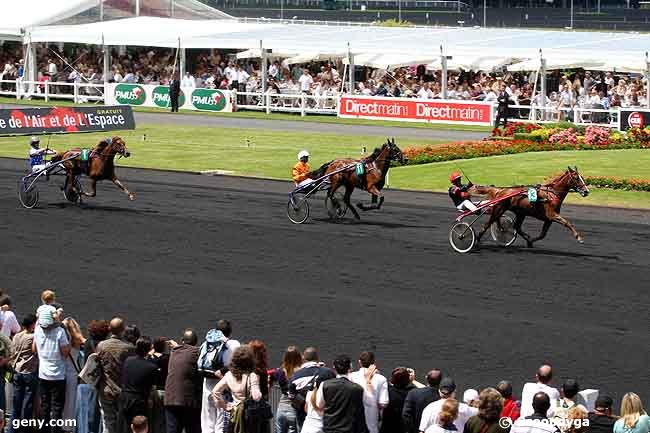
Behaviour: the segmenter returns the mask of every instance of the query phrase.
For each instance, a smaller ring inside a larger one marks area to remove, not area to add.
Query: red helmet
[[[457,179],[462,177],[461,173],[460,173],[456,171],[454,172],[452,172],[449,178],[451,182],[452,182]]]

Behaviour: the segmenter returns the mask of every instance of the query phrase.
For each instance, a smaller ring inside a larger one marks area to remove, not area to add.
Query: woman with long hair
[[[257,339],[249,342],[248,346],[252,349],[255,362],[255,373],[259,378],[259,387],[263,399],[268,401],[270,388],[269,384],[268,365],[268,354],[266,346],[262,341]],[[266,422],[256,422],[249,426],[249,431],[246,433],[268,433],[270,430],[270,423]]]
[[[309,391],[306,396],[305,409],[306,415],[305,420],[299,433],[323,433],[323,410],[317,406],[317,394],[320,383],[316,383],[313,389]]]
[[[253,400],[258,401],[262,399],[262,395],[259,384],[259,377],[255,372],[256,367],[255,362],[255,355],[250,346],[244,345],[236,349],[231,358],[229,370],[213,389],[212,394],[215,404],[219,407],[225,409],[231,416],[238,407],[249,395]],[[231,396],[231,401],[226,401],[224,394],[229,391]]]
[[[478,398],[478,414],[469,418],[464,427],[464,433],[505,433],[509,431],[509,428],[504,428],[500,426],[499,422],[503,408],[503,397],[496,389],[490,387],[481,391]]]
[[[66,381],[65,400],[63,414],[64,420],[76,420],[76,406],[78,379],[78,375],[83,367],[84,361],[84,347],[86,340],[81,331],[79,324],[71,317],[67,317],[62,322],[70,341],[70,354],[65,360],[65,369]],[[74,422],[67,421],[61,430],[72,432],[74,429]]]
[[[458,418],[459,410],[459,403],[457,400],[449,398],[443,404],[441,410],[435,423],[426,429],[425,433],[459,433],[456,427],[453,422]]]
[[[296,412],[292,405],[288,396],[290,379],[303,363],[302,355],[296,346],[289,346],[284,354],[281,367],[275,370],[272,376],[273,381],[278,384],[281,390],[282,394],[276,410],[275,421],[275,433],[298,433],[296,419]]]
[[[624,396],[621,403],[620,418],[614,425],[613,433],[648,433],[650,430],[650,419],[643,407],[642,401],[638,395],[632,392],[628,392]]]

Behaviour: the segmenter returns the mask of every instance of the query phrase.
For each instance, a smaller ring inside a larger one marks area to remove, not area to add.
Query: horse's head
[[[407,157],[403,153],[400,148],[396,144],[394,138],[388,140],[386,144],[389,148],[389,155],[388,160],[395,161],[401,164],[406,164],[408,161]]]
[[[569,190],[573,190],[579,193],[582,197],[586,197],[590,192],[583,177],[579,172],[577,166],[574,166],[574,168],[568,167],[567,173],[570,177],[568,185]]]
[[[110,142],[110,147],[115,154],[126,157],[126,158],[130,157],[130,152],[129,152],[125,142],[121,137],[115,135]]]

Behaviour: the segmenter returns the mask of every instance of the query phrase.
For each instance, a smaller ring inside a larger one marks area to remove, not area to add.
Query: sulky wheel
[[[287,204],[287,215],[291,222],[295,224],[302,224],[308,219],[310,211],[309,204],[304,194],[300,193],[296,193],[291,196]]]
[[[18,180],[18,194],[19,200],[21,204],[24,208],[30,209],[34,208],[37,204],[39,199],[39,193],[35,182],[31,179],[22,178]]]
[[[457,222],[451,227],[449,235],[449,240],[451,245],[454,250],[460,253],[467,253],[474,247],[476,240],[476,236],[472,227],[468,224],[464,222]]]
[[[493,223],[490,227],[490,231],[492,239],[498,244],[502,246],[509,246],[513,244],[517,238],[517,233],[514,226],[514,220],[509,214],[505,214],[500,217],[498,222]]]

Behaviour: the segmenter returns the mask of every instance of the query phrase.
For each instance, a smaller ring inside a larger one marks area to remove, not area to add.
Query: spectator
[[[189,71],[186,71],[184,76],[181,81],[181,87],[184,88],[195,88],[196,86],[196,82],[195,78],[191,75]]]
[[[366,425],[364,403],[364,389],[348,379],[351,368],[351,362],[349,357],[345,355],[338,355],[334,361],[334,367],[337,377],[323,382],[317,389],[316,406],[323,411],[323,433],[367,433],[368,429]]]
[[[336,377],[335,373],[331,370],[327,368],[320,362],[318,352],[315,347],[307,347],[303,353],[304,364],[291,376],[289,387],[289,397],[296,412],[296,421],[299,432],[305,419],[306,415],[304,408],[307,392],[314,389],[316,384],[321,383],[326,380],[331,379]]]
[[[642,401],[638,395],[629,391],[623,397],[621,404],[620,417],[616,422],[613,429],[613,433],[646,433],[650,431],[650,419],[643,407]]]
[[[533,414],[524,418],[522,415],[512,426],[510,433],[558,433],[559,429],[548,419],[547,414],[551,405],[549,395],[542,391],[539,391],[534,394],[531,405],[533,409]]]
[[[81,381],[77,387],[76,416],[77,433],[98,433],[101,425],[101,418],[99,405],[97,388]],[[110,333],[108,320],[92,320],[87,324],[88,339],[86,339],[84,346],[84,362],[92,354],[96,353],[98,344],[107,339]]]
[[[11,311],[12,307],[12,303],[11,298],[5,294],[0,296],[0,320],[1,328],[0,332],[7,337],[11,338],[21,330],[21,328],[16,318],[15,314]]]
[[[613,428],[617,418],[613,416],[612,409],[613,405],[613,401],[611,397],[607,395],[602,394],[598,396],[595,405],[594,412],[588,415],[589,423],[588,433],[613,433]]]
[[[526,383],[523,388],[522,392],[521,417],[525,418],[532,415],[534,412],[532,405],[533,396],[540,391],[545,392],[551,401],[556,402],[560,397],[558,390],[550,386],[553,377],[552,368],[549,364],[544,364],[538,368],[536,375],[536,383]],[[547,415],[551,417],[553,413],[549,405],[549,411]]]
[[[259,387],[263,399],[268,401],[269,393],[268,356],[266,346],[261,340],[251,340],[248,344],[253,353],[255,365],[254,373],[259,377]],[[248,429],[247,433],[267,433],[269,430],[269,423],[265,420],[260,420],[253,425],[249,422],[247,425]]]
[[[478,408],[479,402],[479,394],[477,390],[473,389],[467,389],[463,394],[463,402],[469,406],[473,407]]]
[[[150,429],[155,432],[162,432],[166,431],[165,420],[164,395],[165,383],[168,375],[169,353],[169,349],[170,341],[165,337],[156,337],[153,342],[153,349],[148,358],[155,363],[159,370],[152,395],[152,405],[149,412],[150,415],[149,420]]]
[[[427,428],[435,424],[443,405],[447,399],[451,399],[455,400],[456,385],[454,381],[451,377],[446,377],[441,380],[439,387],[439,391],[440,399],[428,405],[423,412],[419,428],[422,432],[427,430]],[[465,424],[470,417],[478,414],[478,409],[471,407],[464,403],[458,403],[458,416],[455,418],[454,423],[458,431],[463,431]]]
[[[212,394],[217,406],[231,413],[249,396],[254,400],[258,401],[262,399],[262,394],[259,385],[259,377],[255,372],[255,356],[253,351],[247,344],[246,346],[238,347],[233,354],[229,370],[214,388]],[[229,401],[225,394],[227,391],[231,397],[231,401]],[[232,426],[235,430],[242,427]]]
[[[503,408],[503,399],[499,391],[493,388],[487,388],[481,391],[478,402],[478,414],[470,418],[465,425],[464,429],[464,433],[508,433],[509,428],[504,428],[499,421],[501,419],[501,415]]]
[[[402,414],[404,425],[406,426],[409,433],[415,433],[419,431],[419,427],[424,409],[429,405],[440,398],[438,388],[441,380],[442,374],[439,369],[433,369],[425,376],[426,387],[411,390],[406,397]]]
[[[130,425],[130,429],[132,433],[148,433],[149,431],[149,426],[147,418],[144,416],[139,416],[135,417]]]
[[[459,415],[459,402],[452,398],[450,398],[445,400],[441,407],[440,412],[436,419],[436,421],[425,430],[424,433],[457,433],[457,426],[454,424]]]
[[[65,400],[66,384],[65,364],[64,360],[70,355],[70,344],[63,327],[56,323],[51,308],[41,310],[39,317],[39,323],[50,323],[49,327],[38,326],[35,328],[33,348],[38,355],[39,373],[39,383],[42,419],[46,421],[62,418]],[[57,433],[62,432],[61,427],[52,426],[47,428],[45,432]]]
[[[583,433],[587,431],[589,425],[588,416],[588,411],[582,404],[578,404],[571,407],[568,411],[567,416],[564,423],[560,424],[560,428],[565,427],[565,431],[569,433]]]
[[[360,369],[349,375],[349,380],[361,386],[364,390],[364,398],[363,400],[366,423],[369,433],[378,433],[379,428],[378,424],[383,410],[389,403],[388,384],[386,378],[377,372],[377,368],[375,362],[375,356],[373,352],[365,351],[360,354],[358,362]]]
[[[275,433],[298,433],[296,421],[296,411],[292,406],[289,397],[289,380],[304,362],[301,354],[295,346],[289,346],[283,356],[282,366],[273,372],[273,379],[280,387],[282,394],[276,410],[275,419]],[[322,421],[320,426],[322,429]]]
[[[389,403],[383,411],[382,422],[380,430],[381,433],[407,433],[408,429],[403,420],[402,415],[405,400],[410,391],[416,388],[411,382],[411,376],[407,368],[399,367],[392,371],[390,382],[388,386]]]
[[[553,408],[554,415],[553,419],[556,421],[556,425],[560,426],[560,430],[564,432],[568,430],[568,425],[562,421],[567,419],[569,410],[573,407],[579,404],[586,404],[579,394],[580,389],[578,383],[573,379],[567,379],[564,383],[561,388],[562,397],[556,400],[554,410]]]
[[[239,341],[231,339],[232,329],[230,322],[226,320],[219,320],[215,329],[208,331],[205,342],[201,345],[198,364],[199,372],[204,378],[202,394],[201,419],[201,427],[202,433],[221,433],[224,429],[225,414],[223,408],[216,406],[211,397],[214,388],[227,372],[234,352],[240,345]]]
[[[83,367],[84,349],[85,339],[78,324],[73,318],[69,317],[62,322],[70,343],[70,353],[65,359],[65,378],[66,382],[65,397],[65,403],[63,411],[63,419],[68,420],[75,420],[78,380],[78,376]],[[68,422],[63,428],[64,431],[69,432],[73,431],[74,423]]]
[[[169,349],[169,340],[165,337],[156,337],[153,342],[153,352],[150,358],[158,367],[160,371],[155,385],[159,389],[165,390],[165,383],[168,373],[168,368],[170,356]]]
[[[317,403],[316,398],[319,384],[316,384],[316,387],[307,393],[305,406],[306,418],[299,433],[323,433],[323,411],[317,407]]]
[[[13,384],[13,410],[11,415],[8,429],[9,433],[18,432],[22,432],[22,429],[13,429],[13,420],[32,419],[34,414],[34,406],[38,382],[38,357],[35,353],[33,347],[35,326],[37,321],[35,314],[30,314],[23,319],[22,324],[22,330],[13,337],[13,345],[14,353],[10,362],[14,369]]]
[[[136,341],[135,350],[135,355],[127,358],[124,362],[121,374],[121,391],[119,399],[119,407],[120,415],[126,424],[120,423],[123,425],[130,425],[134,417],[140,415],[145,416],[147,412],[148,403],[155,384],[160,373],[160,370],[154,361],[148,358],[153,347],[150,337],[143,336]]]
[[[520,411],[519,402],[513,399],[512,392],[512,384],[508,381],[499,381],[496,388],[504,399],[503,404],[503,409],[500,417],[509,418],[513,424],[520,416]]]
[[[99,343],[97,347],[97,359],[98,365],[102,372],[102,376],[99,382],[98,392],[102,423],[102,431],[105,433],[121,433],[122,429],[118,429],[118,423],[120,387],[123,365],[126,358],[135,352],[135,347],[131,344],[122,340],[125,329],[125,324],[122,318],[116,317],[109,322],[110,337],[106,340]]]
[[[311,88],[314,83],[314,81],[312,77],[309,72],[309,71],[310,70],[305,68],[303,71],[303,75],[300,77],[298,81],[300,85],[300,89],[302,93],[310,94],[311,92]]]
[[[198,373],[197,363],[199,356],[198,339],[196,333],[191,329],[185,329],[180,345],[172,347],[169,362],[169,371],[165,387],[165,397],[164,402],[165,406],[167,433],[200,433],[201,409],[201,378]]]
[[[141,333],[139,329],[136,325],[130,325],[125,328],[123,339],[134,346],[136,345],[137,340],[141,337]]]
[[[56,301],[56,296],[54,291],[47,289],[43,291],[41,297],[42,305],[37,308],[36,313],[37,319],[40,326],[48,327],[54,324],[54,316],[56,309],[53,305]],[[42,317],[41,319],[41,313],[49,310],[53,314]]]

